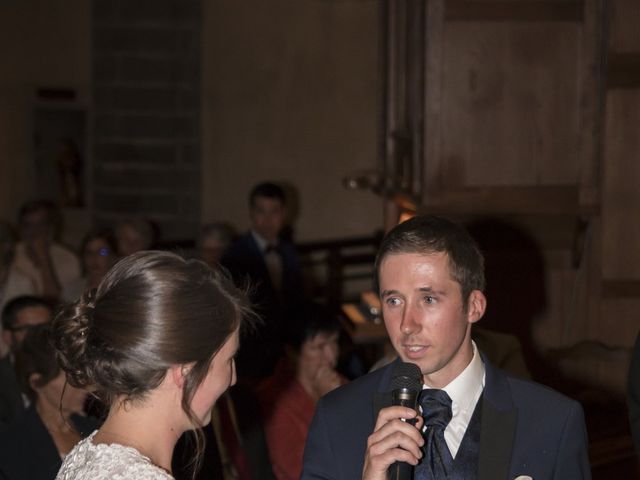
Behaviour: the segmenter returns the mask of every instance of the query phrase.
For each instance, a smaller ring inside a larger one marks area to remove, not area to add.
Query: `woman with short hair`
[[[82,408],[87,392],[67,385],[65,375],[56,362],[55,352],[51,344],[50,325],[46,323],[30,328],[15,355],[16,376],[23,392],[29,399],[30,405],[21,415],[12,420],[0,434],[0,478],[6,480],[50,480],[54,478],[62,463],[63,459],[81,439],[91,433],[98,425],[97,420],[84,415]]]

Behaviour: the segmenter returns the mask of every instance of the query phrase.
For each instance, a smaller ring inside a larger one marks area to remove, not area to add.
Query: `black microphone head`
[[[404,388],[413,391],[421,391],[423,384],[423,379],[421,371],[417,365],[412,363],[398,362],[393,371],[391,386],[393,390]]]

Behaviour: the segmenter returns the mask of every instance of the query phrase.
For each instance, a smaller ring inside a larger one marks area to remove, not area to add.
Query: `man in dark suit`
[[[543,386],[524,380],[513,378],[490,364],[471,339],[471,326],[483,316],[486,306],[484,291],[484,261],[476,244],[462,227],[437,217],[419,216],[395,227],[383,240],[375,263],[383,316],[390,340],[402,361],[416,364],[422,374],[419,413],[409,408],[391,405],[392,376],[399,360],[330,393],[320,401],[307,439],[302,479],[362,480],[384,480],[393,462],[405,462],[415,467],[414,478],[423,479],[589,479],[590,473],[583,411],[579,404]],[[416,418],[416,426],[402,420]]]
[[[300,299],[303,294],[301,269],[296,251],[293,245],[280,237],[286,219],[286,202],[284,192],[278,185],[268,182],[256,185],[251,192],[249,198],[251,229],[236,240],[221,258],[221,264],[229,270],[236,282],[241,285],[250,279],[252,287],[251,298],[264,324],[258,325],[255,332],[248,332],[243,339],[237,361],[238,377],[264,378],[270,375],[281,352],[280,339],[287,307]]]
[[[7,303],[2,312],[2,339],[9,348],[9,353],[0,359],[0,426],[7,423],[24,410],[26,404],[16,377],[14,366],[14,355],[29,329],[35,326],[50,321],[52,317],[52,311],[49,303],[40,297],[28,296],[18,296]]]

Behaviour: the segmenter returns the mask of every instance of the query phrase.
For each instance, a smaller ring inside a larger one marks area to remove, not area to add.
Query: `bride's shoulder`
[[[105,480],[109,479],[122,480],[132,479],[149,480],[173,480],[172,476],[167,472],[153,464],[149,459],[141,454],[134,448],[116,444],[95,444],[91,441],[96,432],[79,443],[69,454],[65,459],[56,480]]]

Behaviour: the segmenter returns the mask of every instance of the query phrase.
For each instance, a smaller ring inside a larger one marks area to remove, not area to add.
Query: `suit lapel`
[[[271,282],[270,274],[265,261],[263,253],[255,239],[251,231],[250,231],[245,234],[245,238],[247,243],[248,249],[251,253],[253,259],[251,263],[257,271],[256,272],[256,278],[259,278],[262,283],[264,283],[267,288],[273,290],[273,286]]]
[[[517,410],[513,403],[509,387],[504,374],[498,371],[484,359],[486,371],[486,383],[482,398],[482,409],[478,474],[478,480],[491,480],[506,479],[508,475],[517,422]]]
[[[378,414],[381,409],[392,405],[392,398],[390,389],[391,385],[391,376],[397,363],[402,361],[398,358],[390,364],[382,368],[384,369],[383,374],[380,380],[377,391],[374,394],[372,399],[373,405],[373,424],[375,424]]]
[[[390,392],[375,392],[373,398],[373,412],[374,424],[381,409],[386,407],[391,406],[392,397]]]

